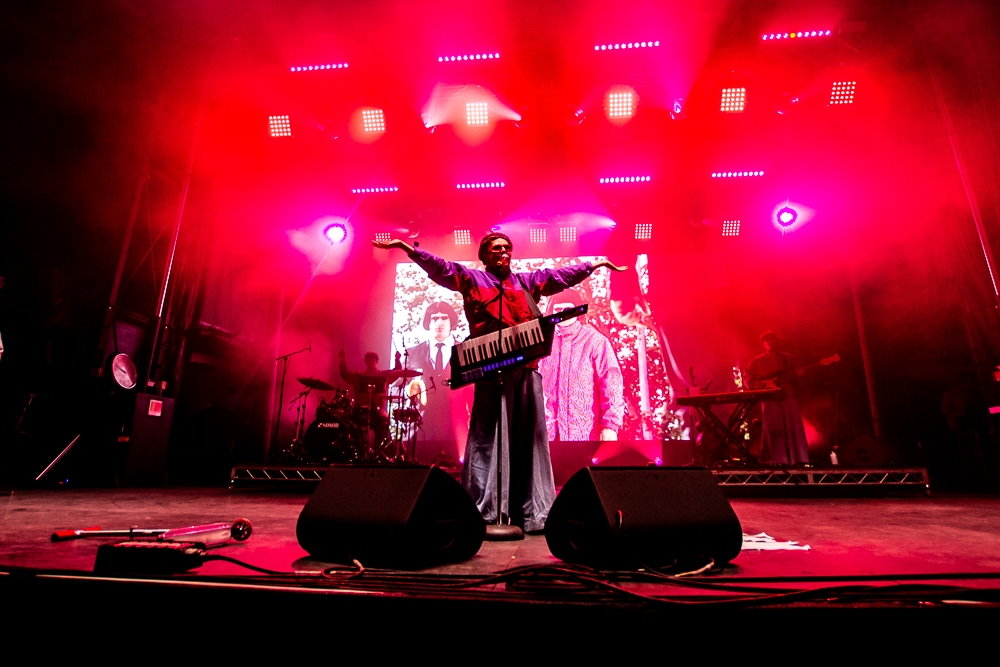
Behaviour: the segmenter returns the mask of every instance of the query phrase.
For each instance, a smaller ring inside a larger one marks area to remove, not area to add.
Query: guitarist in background
[[[766,351],[754,359],[747,369],[752,389],[760,389],[774,386],[783,390],[775,399],[762,402],[763,447],[760,459],[761,463],[784,465],[809,465],[809,451],[799,407],[795,397],[796,381],[803,372],[796,369],[788,355],[778,350],[779,339],[775,333],[768,331],[761,335],[760,339]]]

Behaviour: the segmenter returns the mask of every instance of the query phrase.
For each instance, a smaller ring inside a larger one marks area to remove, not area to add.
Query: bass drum
[[[311,424],[307,429],[304,440],[305,452],[309,461],[315,463],[348,463],[357,459],[356,445],[359,441],[357,428],[351,421],[332,415],[323,415]]]

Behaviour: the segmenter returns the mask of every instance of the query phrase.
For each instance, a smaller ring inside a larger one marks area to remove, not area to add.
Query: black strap
[[[542,317],[542,314],[533,296],[524,283],[520,274],[511,274],[515,276],[522,290],[526,295],[529,309],[535,319]]]

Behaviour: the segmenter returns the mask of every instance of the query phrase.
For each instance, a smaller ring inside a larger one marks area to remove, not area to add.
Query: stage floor
[[[809,550],[744,551],[718,577],[835,576],[1000,572],[1000,497],[913,497],[907,498],[805,499],[735,499],[731,501],[746,534],[766,533],[780,542],[791,541],[810,546]],[[54,530],[99,526],[110,529],[131,527],[166,528],[247,518],[253,523],[254,533],[247,542],[224,547],[215,551],[271,570],[310,572],[322,569],[326,564],[311,560],[295,540],[295,523],[309,495],[303,494],[212,489],[175,488],[169,489],[64,489],[7,491],[0,514],[0,566],[47,569],[92,570],[98,544],[108,540],[86,539],[57,543],[49,541]],[[485,543],[476,557],[464,563],[432,569],[424,572],[482,575],[517,566],[557,563],[548,550],[543,536],[528,536],[523,542]],[[205,575],[247,574],[246,570],[232,564],[211,561],[196,571]],[[994,585],[987,581],[968,585]]]

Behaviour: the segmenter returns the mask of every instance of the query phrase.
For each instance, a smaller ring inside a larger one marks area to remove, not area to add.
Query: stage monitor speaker
[[[551,508],[545,527],[545,536],[551,553],[561,560],[602,568],[633,569],[639,567],[663,568],[678,563],[691,563],[710,558],[717,564],[727,563],[741,552],[742,528],[738,518],[719,488],[711,472],[705,468],[610,467],[604,468],[588,467],[580,470],[566,483]]]
[[[327,470],[322,481],[300,514],[296,529],[298,543],[316,559],[348,564],[356,559],[364,565],[404,568],[424,567],[467,560],[478,552],[485,537],[485,524],[474,502],[460,484],[439,468],[419,466],[403,467],[351,465],[334,466]]]

